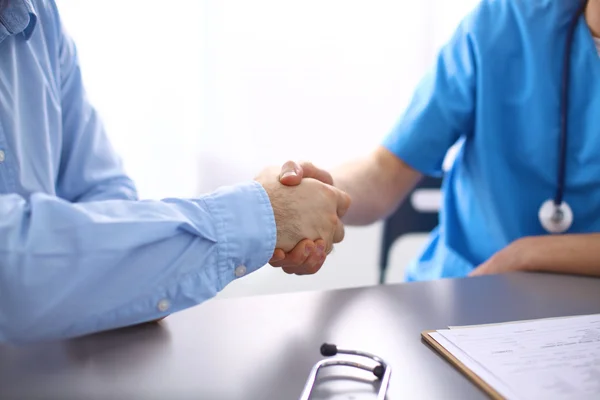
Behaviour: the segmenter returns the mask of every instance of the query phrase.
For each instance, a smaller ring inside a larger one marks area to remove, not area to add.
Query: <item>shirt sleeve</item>
[[[75,44],[60,22],[58,11],[54,9],[57,36],[56,49],[58,61],[61,101],[62,123],[62,142],[61,159],[57,183],[57,195],[72,202],[78,202],[108,199],[137,199],[137,193],[134,183],[124,172],[121,160],[112,147],[98,114],[87,98],[83,82]]]
[[[267,263],[275,247],[276,237],[275,221],[268,196],[260,184],[252,182],[220,189],[200,199],[167,199],[160,201],[109,200],[72,203],[53,196],[37,193],[26,199],[13,194],[0,196],[0,342],[20,342],[65,338],[149,321],[198,304],[212,297],[227,284],[243,273],[250,273]]]
[[[442,47],[436,62],[425,75],[419,83],[408,107],[396,126],[383,142],[383,146],[413,168],[426,175],[437,176],[442,175],[442,165],[447,151],[461,136],[470,134],[474,125],[476,70],[476,53],[472,34],[469,28],[475,16],[473,12],[469,17],[464,19],[447,44]]]

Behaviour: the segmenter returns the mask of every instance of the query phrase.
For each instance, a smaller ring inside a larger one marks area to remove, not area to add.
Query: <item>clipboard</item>
[[[505,400],[505,398],[486,382],[466,366],[433,338],[429,333],[438,332],[435,330],[422,331],[421,335],[425,342],[429,345],[448,361],[457,369],[483,391],[493,400]]]

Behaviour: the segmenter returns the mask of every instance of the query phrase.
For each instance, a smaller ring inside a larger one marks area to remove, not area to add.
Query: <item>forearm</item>
[[[344,223],[350,225],[368,225],[393,213],[422,176],[381,146],[372,154],[364,158],[347,163],[337,168],[332,171],[334,185],[350,195],[352,202],[350,207],[343,219]]]
[[[539,236],[527,237],[521,240],[521,247],[524,254],[523,258],[524,264],[523,269],[531,271],[550,272],[573,274],[593,276],[600,276],[600,233],[592,233],[590,234],[574,234],[551,236]]]
[[[35,195],[28,201],[15,195],[0,196],[0,216],[4,223],[0,227],[0,342],[28,341],[70,337],[149,321],[208,300],[231,281],[266,264],[273,252],[276,237],[273,213],[266,193],[255,183],[221,189],[198,200],[168,199],[164,201],[140,201],[118,200],[72,204],[47,195]]]

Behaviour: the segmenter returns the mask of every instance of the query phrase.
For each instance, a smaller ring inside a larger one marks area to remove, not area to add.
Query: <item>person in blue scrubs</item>
[[[482,0],[461,22],[449,41],[441,50],[435,63],[422,79],[408,107],[395,128],[372,154],[334,170],[327,178],[352,197],[352,206],[344,218],[346,225],[365,225],[386,217],[394,211],[423,175],[440,176],[447,151],[455,144],[460,147],[451,168],[444,173],[443,194],[439,223],[419,257],[407,268],[407,281],[413,281],[501,273],[518,270],[546,271],[600,276],[600,0],[579,1],[575,0]],[[539,216],[541,205],[554,198],[560,192],[573,215],[562,234],[549,234]],[[282,182],[296,185],[302,177],[326,174],[313,166],[290,163],[284,167],[283,173],[296,175]],[[278,251],[272,261],[274,265],[292,267],[305,262],[299,256]],[[561,168],[562,130],[563,115],[566,122],[565,166]],[[563,75],[566,64],[568,83],[564,92]],[[564,170],[564,189],[557,177]]]
[[[265,170],[253,181],[221,189],[197,199],[139,200],[133,183],[123,170],[120,160],[111,147],[97,113],[86,98],[74,43],[64,31],[54,0],[0,0],[0,342],[21,342],[71,337],[158,319],[176,311],[196,305],[212,297],[230,282],[246,275],[268,263],[276,246],[289,251],[301,240],[308,237],[314,249],[308,263],[321,263],[332,245],[343,239],[343,225],[337,221],[349,204],[348,195],[317,180],[307,180],[291,190],[278,181],[279,167]],[[303,274],[303,266],[293,271]]]

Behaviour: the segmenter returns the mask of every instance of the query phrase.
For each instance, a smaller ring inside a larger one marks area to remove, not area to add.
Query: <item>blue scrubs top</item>
[[[538,219],[539,206],[556,194],[559,153],[561,79],[568,26],[577,14],[579,2],[571,0],[483,0],[461,23],[449,42],[443,47],[435,64],[420,83],[410,104],[394,130],[384,141],[384,146],[413,168],[427,175],[441,175],[444,155],[455,142],[461,145],[453,166],[445,175],[439,225],[431,234],[430,241],[418,259],[409,266],[407,276],[408,281],[464,276],[495,253],[519,237],[546,234]],[[600,60],[584,16],[580,16],[574,35],[570,57],[571,67],[569,94],[565,199],[574,211],[574,221],[568,233],[600,232]]]

